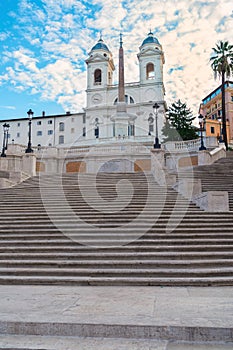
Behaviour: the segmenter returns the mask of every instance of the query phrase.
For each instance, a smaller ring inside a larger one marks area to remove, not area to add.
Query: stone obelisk
[[[125,112],[126,112],[125,93],[124,73],[124,52],[123,47],[122,34],[120,34],[120,39],[119,58],[119,77],[118,96],[118,106],[121,105],[125,107]]]
[[[125,92],[124,71],[124,52],[123,47],[122,34],[120,34],[120,38],[119,59],[119,74],[118,95],[118,101],[117,103],[116,114],[111,117],[111,120],[114,121],[115,125],[115,136],[118,137],[127,137],[128,135],[128,129],[130,118],[129,114],[127,112],[127,105],[125,101]]]

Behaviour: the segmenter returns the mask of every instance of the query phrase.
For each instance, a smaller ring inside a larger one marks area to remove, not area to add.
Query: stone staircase
[[[210,165],[198,166],[194,168],[191,172],[187,170],[180,172],[180,177],[193,177],[197,179],[201,179],[202,187],[202,192],[213,191],[227,191],[229,198],[229,207],[232,212],[233,210],[233,151],[226,152],[226,158],[222,158]]]
[[[183,198],[171,189],[159,186],[151,176],[140,173],[130,174],[108,174],[103,173],[96,176],[89,174],[72,174],[35,176],[12,188],[1,190],[0,217],[0,284],[96,285],[135,285],[182,286],[233,285],[233,212],[215,214],[204,212]]]

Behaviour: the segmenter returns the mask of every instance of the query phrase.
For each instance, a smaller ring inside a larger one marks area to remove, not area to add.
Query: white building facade
[[[144,140],[152,140],[155,133],[155,116],[152,108],[155,102],[159,105],[157,117],[158,125],[158,135],[161,140],[161,132],[164,122],[164,117],[166,109],[166,104],[164,99],[165,91],[163,81],[163,72],[164,56],[162,47],[157,38],[156,39],[151,31],[141,45],[137,54],[139,65],[139,81],[136,83],[131,83],[125,84],[125,101],[127,104],[127,113],[134,116],[124,135],[120,135],[116,134],[113,117],[116,112],[116,107],[118,99],[118,85],[113,85],[113,76],[115,67],[111,51],[101,38],[91,50],[86,60],[87,68],[87,90],[86,88],[87,102],[86,107],[82,113],[72,114],[68,112],[62,115],[54,115],[48,116],[44,113],[40,116],[32,117],[32,146],[35,147],[61,147],[71,145],[75,146],[92,144],[94,142],[107,142],[116,141],[119,137],[137,141]],[[9,143],[21,144],[26,146],[28,141],[28,118],[18,118],[20,119],[1,120],[0,125],[6,123],[10,124],[8,139]],[[2,145],[2,133],[0,133],[0,141]],[[127,76],[127,66],[125,70]]]

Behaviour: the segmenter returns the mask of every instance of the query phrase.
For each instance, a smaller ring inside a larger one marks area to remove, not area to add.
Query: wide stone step
[[[87,222],[86,225],[87,227],[80,227],[80,229],[76,227],[60,227],[61,231],[55,227],[47,228],[41,228],[37,227],[33,228],[4,228],[0,230],[0,234],[7,233],[20,233],[25,235],[37,232],[39,233],[48,233],[46,234],[62,232],[64,235],[68,235],[72,239],[87,235],[87,239],[92,238],[91,236],[96,233],[96,237],[98,237],[99,233],[101,234],[105,233],[108,237],[110,239],[120,238],[120,236],[125,236],[126,240],[132,237],[135,239],[144,235],[148,229],[151,233],[158,234],[166,234],[164,233],[174,231],[170,229],[171,225],[166,227],[162,225],[150,229],[146,226],[133,225],[132,223],[129,223],[129,227],[127,227],[127,223],[121,227],[121,225],[116,225],[114,228],[111,224],[102,227],[100,224],[98,234],[98,226],[91,225],[91,223],[89,228]],[[214,228],[208,227],[198,227],[188,228],[184,226],[183,228],[181,227],[176,228],[176,233],[180,234],[209,233],[213,233],[213,228],[215,234],[218,235],[224,234],[232,232],[232,228],[227,226],[225,227],[218,227]],[[122,229],[122,235],[118,234]]]
[[[129,269],[124,266],[120,267],[121,266],[110,268],[101,268],[97,265],[90,267],[75,268],[71,267],[58,267],[60,268],[52,267],[37,267],[36,274],[38,276],[49,276],[47,275],[56,276],[80,276],[103,277],[107,276],[111,277],[122,277],[126,276],[145,277],[143,276],[152,277],[164,277],[168,276],[173,277],[177,276],[182,277],[187,277],[210,276],[231,276],[233,280],[233,266],[227,267],[227,266],[215,268],[210,267],[208,268],[198,267],[194,268],[192,267],[186,268],[180,267],[172,268],[170,267],[166,268],[158,267],[154,268],[151,266],[148,268],[145,267],[135,268],[132,265]],[[33,268],[27,267],[0,267],[0,275],[14,276],[34,276],[35,272]]]
[[[29,229],[40,229],[44,230],[54,228],[55,223],[60,229],[65,228],[71,228],[75,230],[79,231],[87,227],[87,223],[91,223],[97,229],[96,233],[98,233],[98,226],[104,227],[115,226],[122,226],[123,228],[125,222],[130,222],[130,228],[136,226],[137,229],[145,227],[147,223],[154,224],[158,228],[163,228],[167,226],[167,220],[163,220],[159,218],[158,220],[153,217],[142,217],[132,216],[131,220],[126,216],[122,216],[122,218],[117,218],[115,221],[113,216],[109,216],[105,217],[102,216],[94,218],[86,215],[84,222],[84,217],[79,218],[68,221],[58,219],[54,218],[52,223],[50,220],[44,221],[40,221],[36,219],[31,222],[30,221],[19,221],[15,220],[10,223],[1,221],[0,227],[0,231],[8,232],[12,230],[12,233],[16,228],[18,233],[24,228],[26,232]],[[210,224],[208,220],[198,223],[187,221],[178,222],[175,220],[171,220],[169,224],[177,224],[180,229],[184,228],[188,231],[195,231],[198,227],[200,230],[209,229],[214,230],[217,235],[217,230],[221,227],[223,235],[225,229],[232,228],[233,220],[216,222]],[[131,221],[135,220],[135,222]]]
[[[134,240],[134,244],[145,245],[153,245],[169,247],[170,246],[179,246],[191,244],[197,246],[203,245],[217,246],[217,244],[224,246],[228,245],[233,246],[233,238],[225,239],[218,238],[208,239],[184,239],[165,239],[146,239],[146,237],[140,238],[140,240],[136,240],[134,235],[125,237],[125,235],[112,236],[108,236],[100,237],[96,234],[90,234],[89,236],[83,235],[73,236],[69,236],[69,238],[80,239],[81,243],[85,242],[90,244],[99,243],[107,244],[109,242],[116,245],[121,242],[126,242],[127,244],[130,239]],[[60,239],[48,238],[47,237],[39,239],[31,239],[25,236],[24,239],[17,240],[12,238],[12,240],[6,239],[1,240],[1,246],[15,246],[22,245],[26,246],[31,245],[72,245],[75,243],[73,241],[64,236],[63,235]]]
[[[233,276],[197,277],[151,277],[147,276],[141,277],[129,277],[131,276],[115,278],[117,277],[92,277],[74,276],[72,277],[66,276],[10,276],[0,274],[0,285],[8,284],[17,285],[70,285],[85,286],[89,285],[96,286],[180,286],[225,286],[232,285],[233,281]]]
[[[154,242],[162,240],[162,241],[167,240],[171,240],[176,242],[181,241],[183,242],[187,240],[192,241],[199,240],[197,241],[210,240],[215,240],[219,242],[219,240],[224,241],[226,238],[226,241],[233,239],[231,232],[217,234],[213,232],[207,233],[206,232],[200,233],[179,233],[175,232],[170,234],[165,232],[163,233],[151,233],[151,230],[150,233],[146,233],[143,237],[144,240],[153,240]],[[56,240],[65,239],[65,237],[62,233],[58,232],[53,232],[48,235],[47,232],[41,233],[43,232],[37,233],[33,231],[28,235],[22,234],[17,232],[13,234],[12,232],[8,233],[4,232],[5,233],[0,233],[0,241],[3,240],[41,240],[45,239],[49,240],[54,239]],[[89,235],[94,237],[98,235],[98,238],[103,238],[109,235],[107,234],[94,232],[96,233],[90,233]],[[123,236],[124,237],[126,233],[119,232],[115,238]],[[79,234],[82,235],[82,233]]]
[[[29,268],[33,269],[42,267],[55,268],[72,268],[70,269],[79,268],[87,268],[89,269],[94,267],[102,269],[107,269],[105,268],[114,269],[124,268],[128,269],[132,268],[134,269],[139,269],[172,268],[182,269],[185,268],[193,268],[197,267],[201,268],[205,267],[211,267],[215,269],[219,267],[233,267],[233,259],[212,259],[187,260],[157,260],[137,260],[130,260],[130,257],[126,260],[122,261],[111,259],[106,260],[102,259],[96,260],[91,260],[91,256],[88,260],[74,259],[71,261],[64,258],[64,260],[55,259],[54,261],[47,259],[36,259],[36,257],[29,259],[26,256],[25,259],[12,259],[7,260],[0,259],[0,267],[21,268]]]
[[[119,262],[123,262],[128,260],[144,262],[142,261],[146,260],[150,260],[169,261],[170,258],[175,264],[177,260],[182,261],[188,261],[192,262],[193,260],[202,261],[206,259],[214,261],[215,260],[222,260],[226,261],[233,259],[233,252],[226,251],[204,252],[206,251],[183,252],[169,252],[165,251],[159,252],[149,252],[129,251],[125,252],[120,250],[115,251],[109,248],[108,250],[104,249],[95,250],[91,248],[86,247],[85,251],[82,250],[78,252],[56,252],[43,252],[45,251],[37,252],[31,252],[27,250],[22,252],[12,251],[9,258],[9,253],[1,252],[0,255],[0,261],[11,258],[9,260],[14,261],[18,259],[22,260],[33,259],[43,260],[43,259],[56,261],[60,259],[63,259],[68,262],[69,261],[83,260],[88,261],[94,259],[96,262],[101,261],[104,259],[113,260],[118,260]]]
[[[233,245],[184,245],[174,245],[174,244],[170,246],[166,245],[165,246],[159,245],[142,245],[139,243],[136,245],[131,245],[127,248],[126,246],[122,246],[122,242],[118,240],[114,244],[110,241],[103,242],[103,241],[88,242],[79,245],[79,249],[77,246],[78,243],[74,242],[70,244],[61,243],[60,245],[49,244],[49,242],[36,245],[37,244],[31,244],[29,245],[22,243],[10,245],[11,244],[1,245],[0,249],[0,253],[9,252],[7,253],[18,252],[16,253],[36,252],[38,253],[43,252],[47,253],[50,252],[54,252],[58,253],[69,252],[69,253],[86,251],[93,248],[97,249],[106,249],[107,251],[111,251],[124,252],[127,257],[128,251],[132,252],[136,251],[145,252],[174,252],[185,253],[190,252],[194,253],[201,252],[213,252],[214,255],[216,251],[217,252],[222,252],[222,251],[231,253],[233,250]]]

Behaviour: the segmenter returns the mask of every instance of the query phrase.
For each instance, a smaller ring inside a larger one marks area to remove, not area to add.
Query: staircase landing
[[[143,338],[145,349],[158,349],[156,345],[163,345],[162,349],[173,349],[172,342],[180,343],[184,341],[191,343],[196,342],[210,342],[218,346],[229,345],[233,346],[233,287],[202,288],[184,287],[180,288],[142,287],[90,287],[28,286],[17,286],[13,288],[8,286],[0,286],[0,294],[1,298],[0,311],[1,316],[0,325],[1,332],[0,345],[7,341],[13,348],[15,343],[13,336],[25,336],[24,341],[20,340],[21,347],[28,349],[49,349],[60,350],[62,347],[56,347],[56,343],[52,344],[51,339],[65,336],[67,343],[72,342],[72,337],[76,337],[77,345],[82,337],[90,338],[90,343],[104,345],[100,349],[105,349],[110,340],[114,340],[109,349],[126,349],[118,345],[131,344],[143,344]],[[34,337],[37,336],[54,337],[46,340]],[[84,350],[85,340],[81,340],[82,346],[76,348]],[[34,336],[33,341],[36,343],[29,343],[30,335]],[[223,347],[213,347],[213,349],[226,349]],[[68,346],[62,349],[74,349]]]

